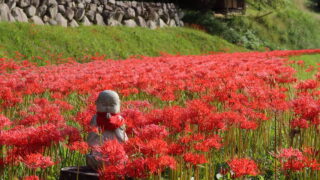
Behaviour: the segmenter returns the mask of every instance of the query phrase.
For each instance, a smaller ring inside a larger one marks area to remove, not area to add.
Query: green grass
[[[299,66],[295,64],[291,66],[294,67],[297,71],[297,73],[296,77],[301,80],[312,79],[317,72],[318,72],[317,69],[319,66],[318,64],[320,63],[320,54],[317,54],[313,55],[308,55],[296,56],[289,58],[292,60],[298,61],[300,60],[304,61],[304,67]],[[311,66],[315,67],[314,68],[312,71],[308,72],[306,72],[306,68],[307,69]]]
[[[200,54],[207,53],[211,51],[221,51],[228,49],[231,51],[241,51],[246,50],[231,44],[221,38],[207,34],[203,32],[187,28],[166,28],[154,30],[143,28],[114,27],[98,26],[71,28],[66,28],[55,26],[39,26],[22,23],[8,23],[0,22],[0,56],[6,55],[9,57],[14,57],[16,51],[26,56],[27,60],[35,56],[40,56],[46,60],[55,61],[51,54],[56,56],[60,53],[62,57],[73,57],[79,59],[86,55],[95,55],[96,53],[100,55],[107,55],[107,58],[118,59],[123,59],[135,55],[158,56],[163,52],[171,54]],[[43,65],[45,60],[34,59],[38,64]]]

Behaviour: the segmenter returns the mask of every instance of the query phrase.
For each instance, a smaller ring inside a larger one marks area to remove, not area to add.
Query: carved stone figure
[[[87,139],[88,145],[93,146],[102,145],[105,141],[110,140],[116,140],[121,143],[125,142],[128,138],[125,132],[125,125],[120,126],[116,124],[110,122],[110,118],[118,118],[119,121],[123,121],[123,118],[119,115],[120,111],[120,100],[118,95],[115,91],[108,90],[101,91],[96,101],[96,107],[97,113],[93,117],[90,123],[91,126],[98,128],[100,133],[90,132]],[[93,169],[97,170],[103,163],[99,160],[100,153],[96,152],[97,151],[93,151],[89,154],[87,154],[86,159],[87,165]]]

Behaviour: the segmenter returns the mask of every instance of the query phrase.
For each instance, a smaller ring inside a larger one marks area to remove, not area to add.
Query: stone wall
[[[50,25],[55,25],[75,27],[79,26],[81,24],[85,26],[94,25],[92,24],[114,26],[123,25],[131,27],[139,26],[154,29],[158,27],[173,26],[183,26],[181,19],[183,15],[175,5],[171,3],[154,3],[146,2],[126,1],[104,0],[0,0],[0,21],[19,22],[29,22],[41,25],[45,24]]]

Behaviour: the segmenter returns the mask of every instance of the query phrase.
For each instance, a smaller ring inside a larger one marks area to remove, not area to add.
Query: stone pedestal
[[[59,180],[99,180],[99,175],[96,171],[89,168],[85,166],[79,168],[75,166],[76,167],[66,167],[61,169],[60,176]]]

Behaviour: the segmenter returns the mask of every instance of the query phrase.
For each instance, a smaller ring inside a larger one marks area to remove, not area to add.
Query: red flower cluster
[[[255,176],[259,174],[259,170],[257,164],[252,160],[244,158],[236,158],[228,162],[228,166],[229,165],[231,169],[234,174],[234,177],[238,178],[246,175],[250,175]]]
[[[278,155],[277,154],[277,158],[279,158],[282,164],[284,170],[301,171],[305,168],[310,168],[313,170],[320,170],[320,163],[317,162],[317,160],[312,158],[308,157],[307,153],[305,154],[299,150],[298,149],[294,149],[291,147],[287,149],[282,149]]]
[[[88,144],[86,142],[80,141],[74,141],[76,142],[72,142],[70,145],[66,146],[71,150],[75,151],[79,151],[82,154],[86,154],[88,152],[89,148]]]
[[[24,180],[39,180],[39,177],[37,176],[27,176],[22,179]]]
[[[0,74],[13,72],[13,71],[21,69],[25,69],[30,67],[34,67],[34,64],[33,64],[28,61],[22,61],[18,62],[12,59],[5,58],[1,58],[0,56]]]
[[[320,126],[320,101],[316,99],[318,98],[315,96],[313,96],[308,93],[307,94],[298,96],[297,98],[292,101],[292,107],[297,118],[292,121],[291,124],[293,127],[308,128],[310,123],[316,126]]]
[[[46,157],[41,154],[37,153],[35,154],[30,154],[28,155],[23,159],[20,161],[22,162],[28,167],[32,169],[41,168],[46,168],[50,166],[54,165],[54,162],[52,162],[50,157]]]
[[[111,141],[107,141],[101,146],[96,147],[95,150],[100,153],[101,153],[101,157],[99,157],[100,159],[101,160],[105,162],[109,165],[110,163],[111,165],[124,164],[127,160],[126,153],[125,153],[123,145],[122,145],[116,140],[109,140]]]
[[[185,161],[192,164],[193,165],[195,165],[207,163],[207,161],[204,155],[200,154],[186,153],[183,157]]]
[[[100,160],[106,163],[99,172],[103,179],[114,179],[126,177],[146,178],[151,174],[158,175],[166,169],[175,169],[179,163],[188,165],[192,168],[199,164],[212,163],[208,156],[221,152],[228,158],[241,149],[235,148],[232,154],[228,154],[229,145],[243,139],[239,134],[244,133],[250,137],[257,135],[256,130],[264,131],[265,121],[276,119],[270,116],[290,112],[294,114],[290,118],[291,126],[286,128],[318,128],[320,123],[319,112],[320,114],[319,72],[314,79],[298,82],[294,75],[296,71],[288,65],[288,61],[284,57],[302,54],[320,53],[320,50],[303,50],[299,51],[286,51],[235,53],[224,53],[201,56],[172,56],[132,58],[124,61],[102,60],[103,57],[92,58],[93,62],[82,64],[74,62],[65,64],[37,67],[29,65],[17,68],[2,60],[0,64],[7,64],[0,67],[0,112],[5,115],[0,115],[0,146],[5,148],[5,153],[0,160],[1,164],[13,166],[22,161],[30,168],[53,166],[50,157],[44,156],[49,149],[67,147],[71,150],[83,153],[93,150],[101,154]],[[109,141],[98,147],[89,147],[83,140],[87,132],[93,130],[88,124],[96,112],[94,102],[99,92],[106,89],[112,89],[120,93],[125,101],[122,105],[124,121],[116,116],[109,121],[118,126],[125,124],[129,140],[121,145],[116,141]],[[283,160],[283,169],[297,171],[299,166],[308,167],[315,170],[319,168],[319,159],[302,154],[294,150],[290,149],[282,151],[278,157]],[[260,173],[255,162],[249,159],[234,159],[228,162],[236,178],[247,175],[256,175]],[[292,99],[290,86],[296,87],[296,95]],[[246,146],[240,146],[245,149],[251,145],[243,142]],[[58,146],[63,143],[67,146]]]
[[[23,117],[18,123],[19,125],[30,126],[38,124],[44,124],[49,122],[55,124],[60,125],[64,123],[64,118],[61,113],[60,109],[65,108],[62,110],[65,110],[71,106],[68,103],[60,101],[61,100],[54,101],[59,104],[57,104],[49,102],[47,99],[35,99],[34,104],[28,109],[28,113],[24,112],[20,112],[21,116]]]
[[[0,130],[5,127],[8,126],[10,126],[12,123],[8,118],[1,114],[0,115]]]

